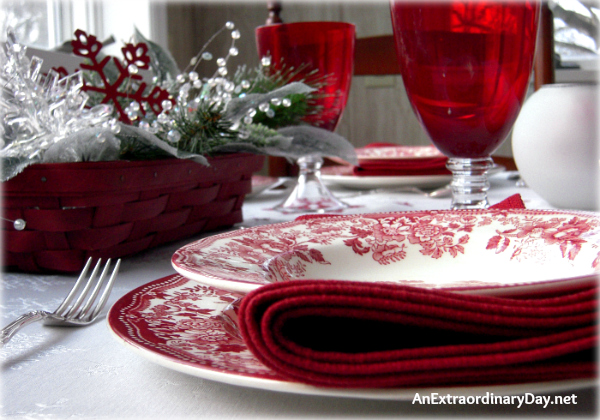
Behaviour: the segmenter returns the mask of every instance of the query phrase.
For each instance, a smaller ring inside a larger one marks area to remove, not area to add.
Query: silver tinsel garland
[[[118,132],[119,126],[110,106],[106,105],[99,105],[89,109],[85,107],[88,97],[81,89],[83,84],[81,72],[61,78],[57,71],[51,70],[45,76],[41,72],[42,60],[36,57],[29,59],[26,55],[26,47],[18,43],[13,31],[9,29],[4,51],[0,51],[0,81],[2,92],[0,99],[0,133],[2,134],[0,155],[3,159],[2,180],[8,179],[22,171],[23,168],[33,163],[44,162],[46,152],[60,142],[82,133],[86,135],[86,153],[90,155],[95,143],[100,144],[107,142],[106,134]],[[63,160],[70,161],[69,156],[62,156]]]

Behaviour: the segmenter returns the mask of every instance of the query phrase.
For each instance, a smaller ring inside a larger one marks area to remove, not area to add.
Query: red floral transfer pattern
[[[365,218],[361,226],[352,226],[349,231],[355,236],[344,240],[344,244],[351,247],[356,254],[363,255],[371,252],[374,260],[381,264],[388,264],[399,261],[405,258],[407,244],[418,245],[422,254],[437,259],[447,253],[454,257],[465,252],[464,246],[469,240],[468,232],[472,231],[475,221],[474,217],[460,214],[454,215],[430,213],[425,215],[417,214],[398,217],[388,217],[377,219],[371,219]]]
[[[541,217],[515,218],[508,215],[499,219],[501,224],[507,226],[507,229],[497,229],[497,234],[489,240],[486,249],[495,251],[496,253],[511,252],[511,259],[528,258],[536,249],[535,242],[548,246],[558,246],[564,259],[575,260],[583,245],[588,243],[588,235],[598,228],[598,220],[585,217],[554,217],[549,219]],[[600,261],[600,255],[592,263],[593,268],[598,269]]]
[[[440,157],[445,157],[435,146],[432,145],[428,146],[397,146],[375,147],[365,147],[356,149],[358,159],[410,159]]]
[[[595,260],[583,263],[592,270],[600,270],[600,218],[591,214],[533,210],[486,210],[482,211],[423,211],[323,217],[304,217],[297,221],[240,230],[203,239],[178,250],[173,257],[173,264],[184,271],[200,272],[203,276],[261,283],[286,280],[293,278],[303,278],[309,264],[331,265],[326,255],[327,248],[348,248],[352,253],[346,257],[370,258],[381,265],[400,263],[407,258],[408,249],[417,249],[421,257],[429,259],[458,258],[471,251],[481,252],[470,244],[473,234],[480,239],[484,234],[484,251],[498,254],[511,253],[510,259],[520,261],[548,255],[552,248],[558,248],[563,258],[574,261],[584,246],[588,249],[587,254],[595,253]]]
[[[234,323],[227,314],[228,307],[239,298],[237,294],[197,284],[178,275],[174,275],[148,284],[125,295],[114,305],[109,314],[109,324],[113,331],[124,340],[138,348],[143,348],[179,364],[185,364],[214,371],[229,372],[261,378],[275,379],[280,378],[256,359],[247,348],[242,339],[232,326]]]

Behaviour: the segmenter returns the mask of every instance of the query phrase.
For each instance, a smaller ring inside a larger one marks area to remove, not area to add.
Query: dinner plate
[[[206,379],[239,386],[298,394],[376,399],[412,400],[417,392],[421,395],[429,395],[433,392],[455,395],[516,394],[549,392],[593,386],[594,380],[578,380],[502,386],[468,387],[420,389],[413,388],[369,389],[341,389],[317,387],[287,380],[269,369],[257,360],[248,349],[237,330],[234,311],[231,304],[241,295],[197,283],[178,275],[153,281],[126,294],[113,305],[108,314],[108,325],[114,336],[131,350],[153,362],[170,369]]]
[[[448,184],[451,180],[451,174],[422,174],[383,176],[358,176],[354,174],[352,166],[342,164],[342,166],[332,166],[322,168],[322,178],[324,182],[342,186],[347,188],[362,189],[380,188],[406,186],[427,187],[436,187]],[[359,164],[367,165],[376,162],[382,163],[387,161],[391,162],[395,161],[399,163],[415,161],[419,162],[438,161],[447,158],[434,146],[414,146],[398,145],[396,146],[364,147],[355,149]]]
[[[352,167],[344,166],[326,167],[322,169],[321,179],[327,184],[332,184],[353,189],[364,189],[387,188],[409,186],[431,188],[442,186],[451,182],[452,176],[443,174],[433,175],[405,175],[383,176],[357,176],[352,173]]]
[[[567,287],[595,281],[600,268],[600,217],[592,213],[556,210],[439,210],[331,216],[304,216],[290,222],[253,227],[207,237],[180,248],[172,257],[172,264],[179,273],[193,280],[220,288],[244,293],[269,283],[294,279],[350,280],[372,282],[381,282],[491,294],[514,293],[516,288],[524,293]]]
[[[348,165],[338,165],[334,166],[323,167],[321,171],[321,177],[324,182],[330,185],[332,184],[352,189],[364,189],[387,188],[410,186],[426,188],[434,188],[449,184],[453,176],[449,174],[411,175],[377,176],[358,176],[353,173],[353,167]],[[488,172],[488,176],[496,174],[505,170],[505,166],[495,165]]]

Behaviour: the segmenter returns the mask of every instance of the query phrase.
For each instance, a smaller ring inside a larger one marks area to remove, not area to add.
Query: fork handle
[[[17,331],[26,326],[30,324],[41,320],[47,317],[48,313],[39,310],[30,312],[21,316],[12,322],[0,331],[0,344],[3,345],[10,341],[10,340]]]

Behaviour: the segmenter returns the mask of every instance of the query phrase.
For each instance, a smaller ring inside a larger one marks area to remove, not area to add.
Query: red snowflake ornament
[[[148,46],[144,43],[133,44],[127,43],[121,50],[123,54],[125,65],[116,57],[106,56],[100,60],[99,55],[103,45],[94,35],[90,35],[80,29],[75,32],[75,39],[71,43],[75,55],[86,58],[90,61],[81,64],[81,69],[96,72],[101,80],[101,84],[97,85],[84,81],[83,91],[92,91],[105,95],[101,103],[112,103],[119,116],[120,121],[131,125],[132,121],[124,110],[123,103],[135,101],[141,105],[145,103],[157,115],[163,111],[162,102],[166,100],[173,102],[168,92],[158,86],[153,87],[150,92],[146,93],[148,85],[143,81],[143,77],[137,73],[138,69],[145,70],[149,68],[150,60],[148,53]],[[116,80],[109,80],[105,70],[107,65],[112,58],[118,74]],[[145,106],[141,106],[140,111],[144,116],[146,113]]]

